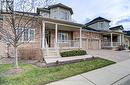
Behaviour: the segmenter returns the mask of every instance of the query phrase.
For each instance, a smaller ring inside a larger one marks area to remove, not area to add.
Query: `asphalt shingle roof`
[[[125,35],[130,36],[130,31],[123,31]]]
[[[73,14],[73,12],[72,8],[60,3],[57,4],[53,5],[52,5],[48,7],[48,9],[55,8],[55,7],[59,7],[70,10],[71,14]]]
[[[118,25],[120,26],[117,26],[109,28],[111,30],[116,30],[121,29],[119,30],[124,30],[123,26],[122,25]]]
[[[108,22],[112,22],[111,21],[101,17],[98,17],[89,22],[84,25],[88,26],[91,25],[95,23],[104,21]]]

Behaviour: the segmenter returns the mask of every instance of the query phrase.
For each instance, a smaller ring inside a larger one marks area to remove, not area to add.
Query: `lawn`
[[[51,82],[59,80],[72,76],[80,74],[86,72],[96,69],[110,65],[115,63],[115,62],[104,59],[98,58],[94,58],[96,59],[81,62],[77,63],[69,64],[55,67],[45,68],[40,68],[30,64],[23,64],[19,65],[24,69],[24,73],[23,71],[22,73],[15,76],[6,77],[2,76],[3,73],[8,70],[12,68],[12,66],[10,65],[0,65],[0,73],[2,77],[0,79],[0,85],[43,85],[48,83]]]

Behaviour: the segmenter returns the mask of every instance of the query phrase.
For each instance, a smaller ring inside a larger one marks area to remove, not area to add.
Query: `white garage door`
[[[101,49],[101,44],[100,39],[83,39],[83,44],[82,44],[84,49]]]

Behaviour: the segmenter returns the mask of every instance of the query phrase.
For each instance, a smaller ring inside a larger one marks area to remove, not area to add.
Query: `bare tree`
[[[27,30],[28,26],[30,27],[34,25],[33,24],[37,19],[36,20],[37,16],[35,13],[31,13],[35,11],[36,7],[40,7],[39,6],[44,8],[53,3],[54,0],[15,0],[17,1],[13,0],[2,0],[1,3],[1,13],[4,18],[3,21],[3,27],[0,28],[0,31],[1,41],[8,44],[9,45],[13,46],[14,50],[15,63],[15,67],[17,68],[19,67],[18,62],[18,55],[17,50],[20,45],[25,44],[25,43],[20,40],[22,36]],[[27,39],[26,43],[30,41],[31,39],[31,37]],[[20,28],[22,27],[22,29],[20,32]]]

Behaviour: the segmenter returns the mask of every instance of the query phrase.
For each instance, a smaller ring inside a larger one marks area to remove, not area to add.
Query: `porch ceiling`
[[[79,24],[79,23],[72,22],[61,20],[53,19],[49,18],[45,18],[41,17],[45,22],[50,22],[63,24],[75,26],[80,27],[85,26],[83,24]]]
[[[111,36],[111,34],[101,34],[104,36]],[[120,34],[113,34],[113,36],[118,36]]]
[[[58,30],[73,31],[77,31],[81,30],[77,27],[78,28],[71,26],[73,27],[69,26],[63,25],[58,25]],[[45,23],[46,30],[47,29],[55,29],[55,24],[49,23]]]

